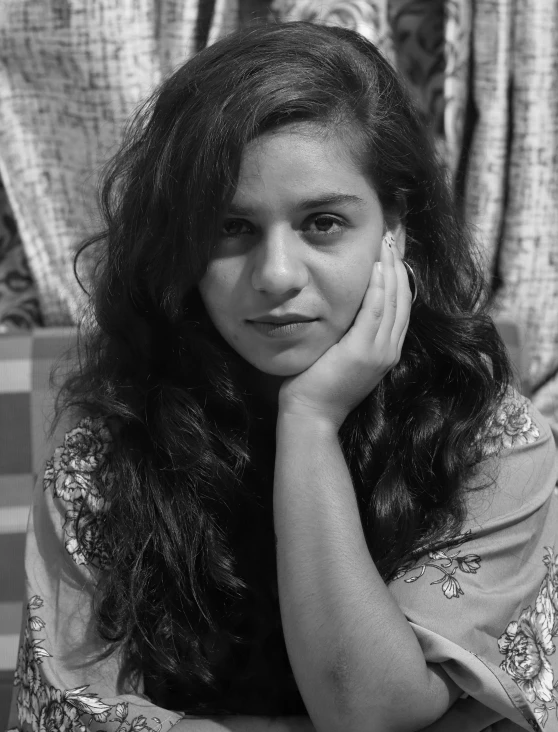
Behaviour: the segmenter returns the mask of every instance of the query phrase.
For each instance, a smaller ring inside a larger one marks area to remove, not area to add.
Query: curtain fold
[[[444,20],[444,83],[443,156],[449,172],[452,177],[456,176],[462,154],[469,93],[469,75],[472,26],[472,11],[471,0],[445,0],[443,4]]]
[[[520,332],[527,368],[525,376],[532,400],[550,421],[558,438],[558,45],[558,4],[553,0],[477,0],[474,4],[472,43],[473,65],[473,96],[478,116],[468,162],[466,193],[467,214],[485,254],[487,271],[496,273],[502,285],[496,293],[494,308],[495,316],[516,322]]]
[[[558,4],[553,0],[523,0],[516,3],[515,12],[513,74],[511,89],[512,124],[510,132],[507,197],[503,226],[500,271],[503,285],[498,308],[518,321],[523,332],[525,345],[530,355],[529,376],[534,394],[551,372],[558,370],[558,48],[556,42],[558,34]]]
[[[494,270],[501,236],[507,191],[507,153],[510,118],[509,88],[512,64],[513,0],[474,0],[472,42],[470,51],[473,55],[472,88],[472,101],[477,117],[467,163],[466,202],[466,216],[475,232],[484,257],[484,263],[488,273]]]

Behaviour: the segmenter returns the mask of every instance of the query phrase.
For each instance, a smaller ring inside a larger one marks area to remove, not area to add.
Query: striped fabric
[[[0,334],[0,730],[7,713],[17,655],[24,591],[23,564],[25,533],[32,492],[36,478],[53,449],[53,443],[59,435],[48,441],[46,435],[53,404],[53,395],[49,387],[50,370],[76,342],[75,328],[46,328],[20,334]],[[525,358],[520,347],[516,325],[509,323],[500,323],[498,327],[507,345],[519,376],[524,372]]]
[[[50,328],[36,330],[30,333],[0,335],[0,672],[14,671],[20,627],[23,595],[23,558],[25,533],[30,502],[35,479],[46,456],[46,439],[47,421],[45,417],[52,412],[52,396],[49,391],[49,378],[52,365],[76,341],[74,328]]]

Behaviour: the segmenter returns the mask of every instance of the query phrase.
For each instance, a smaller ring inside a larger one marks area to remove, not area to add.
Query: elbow
[[[319,713],[311,715],[318,732],[390,732],[416,732],[427,728],[441,717],[445,711],[432,704],[429,694],[419,689],[419,685],[402,678],[393,678],[389,668],[386,669],[381,688],[373,688],[365,681],[366,674],[358,673],[350,662],[349,654],[340,652],[326,674],[326,681],[324,685],[327,690],[328,704],[321,706]]]
[[[373,699],[369,697],[367,701],[360,701],[357,705],[346,698],[336,698],[334,702],[335,713],[328,718],[327,722],[313,719],[317,732],[345,732],[349,730],[353,732],[416,732],[427,729],[439,719],[440,715],[435,716],[430,712],[425,713],[424,709],[398,694],[391,704],[385,699]]]

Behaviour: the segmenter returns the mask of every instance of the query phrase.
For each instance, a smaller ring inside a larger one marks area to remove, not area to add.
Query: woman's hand
[[[313,365],[300,374],[286,379],[281,386],[279,394],[279,411],[284,415],[295,415],[324,420],[339,429],[348,414],[374,389],[386,373],[398,363],[409,322],[411,302],[411,294],[407,273],[399,255],[383,239],[380,261],[374,264],[370,281],[359,311],[351,327],[338,343],[329,348]]]

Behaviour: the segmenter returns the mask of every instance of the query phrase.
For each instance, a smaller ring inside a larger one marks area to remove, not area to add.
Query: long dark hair
[[[235,32],[197,54],[168,78],[137,114],[107,172],[100,199],[106,228],[85,245],[99,245],[99,260],[90,283],[92,324],[80,337],[81,364],[60,393],[60,411],[71,406],[104,418],[112,433],[110,508],[102,520],[111,563],[97,591],[97,624],[102,637],[125,648],[129,673],[143,677],[148,695],[161,705],[193,712],[295,713],[304,707],[287,681],[282,690],[280,676],[288,668],[278,618],[271,497],[275,446],[273,416],[255,400],[243,375],[246,364],[221,338],[206,314],[196,287],[207,267],[237,180],[244,145],[261,133],[293,122],[308,121],[354,133],[355,162],[374,185],[387,217],[400,218],[406,226],[406,258],[414,270],[418,292],[400,362],[347,418],[340,431],[341,445],[351,472],[370,552],[386,582],[413,552],[457,536],[463,522],[464,481],[482,457],[481,433],[506,391],[510,372],[504,349],[486,309],[484,289],[466,228],[459,218],[431,142],[395,72],[373,45],[352,30],[296,22],[254,26]],[[275,634],[276,664],[259,685],[279,690],[267,707],[250,702],[243,684],[256,688],[258,679],[241,676],[242,657],[255,647],[266,621]],[[229,650],[220,660],[210,653],[208,640],[219,632],[229,640]]]

